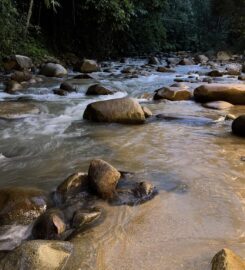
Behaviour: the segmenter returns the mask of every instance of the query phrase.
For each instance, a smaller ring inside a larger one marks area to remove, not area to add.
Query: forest
[[[199,0],[88,0],[81,1],[77,0],[68,1],[62,0],[0,0],[0,52],[2,56],[16,53],[27,54],[32,57],[37,58],[47,54],[58,56],[62,54],[72,53],[81,57],[90,57],[105,58],[121,56],[135,56],[166,51],[173,51],[186,50],[195,52],[202,51],[228,49],[241,52],[244,48],[245,40],[245,0],[209,0],[205,1]]]

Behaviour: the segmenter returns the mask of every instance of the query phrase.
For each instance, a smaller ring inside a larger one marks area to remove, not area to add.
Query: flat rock
[[[213,101],[215,102],[210,102],[202,104],[205,107],[210,109],[221,110],[225,110],[230,108],[234,106],[230,103],[223,101]]]
[[[176,87],[163,87],[163,88],[156,90],[156,92],[154,96],[154,100],[158,100],[165,99],[172,101],[178,101],[187,100],[191,99],[192,96],[190,91],[185,89],[183,89]]]
[[[40,109],[33,104],[25,102],[0,102],[0,118],[10,119],[14,119],[26,117],[29,115],[34,114],[38,114],[40,113]]]
[[[65,265],[73,250],[73,246],[70,242],[56,241],[35,240],[33,241],[28,241],[24,243],[13,251],[7,254],[4,259],[0,261],[0,270],[39,270],[43,269],[48,270],[61,270]]]
[[[194,97],[197,102],[201,102],[204,103],[214,101],[225,101],[230,103],[234,105],[245,105],[245,84],[207,84],[199,87],[194,90]]]

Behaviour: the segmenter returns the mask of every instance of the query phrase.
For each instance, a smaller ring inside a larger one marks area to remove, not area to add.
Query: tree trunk
[[[28,11],[26,25],[24,35],[25,33],[25,38],[27,35],[30,23],[31,18],[32,16],[32,12],[33,8],[34,0],[30,0],[29,9]]]

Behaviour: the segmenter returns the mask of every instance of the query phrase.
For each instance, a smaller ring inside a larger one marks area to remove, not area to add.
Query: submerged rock
[[[121,98],[119,99],[115,99],[95,102],[88,105],[84,113],[83,117],[84,119],[96,122],[121,123],[126,124],[143,124],[145,121],[145,115],[143,110],[139,103],[135,100],[130,98]]]
[[[111,95],[115,93],[115,91],[109,89],[100,84],[97,84],[90,86],[87,91],[86,94],[87,95]]]
[[[39,270],[43,269],[48,270],[61,270],[66,265],[67,261],[71,254],[73,250],[73,245],[69,242],[57,241],[53,241],[36,240],[32,241],[28,241],[24,243],[13,251],[7,254],[0,262],[0,270]]]
[[[214,102],[210,102],[202,104],[204,107],[217,110],[226,110],[231,108],[232,107],[234,106],[230,103],[223,101],[212,101]]]
[[[116,192],[116,187],[121,175],[115,168],[108,163],[102,160],[93,160],[90,164],[90,166],[88,172],[88,176],[89,184],[91,187],[96,193],[97,194],[104,199],[108,199],[113,198]]]
[[[194,93],[194,97],[197,102],[201,102],[204,103],[212,101],[225,101],[230,103],[234,105],[245,105],[245,85],[241,84],[206,84],[208,85],[203,85],[195,89]]]
[[[240,116],[233,121],[232,126],[232,132],[236,135],[240,136],[245,137],[245,115],[242,115]]]
[[[0,102],[0,118],[9,119],[15,119],[24,117],[30,114],[36,114],[40,113],[40,109],[35,105],[30,103],[22,102]]]
[[[67,71],[62,65],[53,63],[47,63],[41,68],[40,73],[42,75],[49,77],[56,77],[61,78],[66,76],[67,75]]]
[[[48,199],[44,191],[38,189],[30,188],[13,187],[11,188],[6,188],[0,189],[0,225],[19,224],[25,225],[29,224],[37,218],[46,211],[48,204]]]
[[[211,265],[212,263],[212,270],[245,270],[245,263],[243,259],[242,261],[242,258],[238,256],[230,250],[228,249],[222,249],[221,251],[216,254],[212,260]]]
[[[177,87],[163,87],[163,88],[156,90],[156,92],[154,96],[154,100],[158,100],[165,99],[172,101],[179,101],[186,100],[190,100],[192,96],[190,91],[189,91],[185,89],[180,89]]]

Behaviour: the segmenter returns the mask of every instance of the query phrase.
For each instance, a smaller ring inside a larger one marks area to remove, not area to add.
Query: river
[[[93,74],[95,80],[119,90],[115,95],[103,97],[88,97],[84,95],[89,85],[94,84],[94,80],[85,80],[77,85],[79,91],[62,98],[55,95],[50,91],[60,85],[60,80],[53,79],[13,96],[2,92],[4,86],[0,84],[0,100],[27,100],[40,108],[41,113],[21,119],[9,120],[0,119],[0,169],[1,177],[0,186],[34,186],[48,190],[52,190],[69,175],[79,170],[87,171],[90,161],[95,158],[104,159],[120,170],[136,172],[154,183],[160,192],[153,200],[140,206],[132,207],[127,206],[113,207],[101,202],[106,211],[106,218],[100,225],[72,240],[76,248],[65,269],[132,270],[152,269],[157,270],[210,270],[210,262],[215,253],[226,246],[241,255],[245,255],[245,216],[244,209],[245,187],[245,163],[242,159],[245,154],[244,139],[231,135],[231,121],[222,121],[225,113],[245,114],[245,107],[235,107],[226,112],[207,109],[191,101],[154,103],[141,98],[143,93],[151,93],[160,87],[171,84],[176,77],[176,73],[160,73],[154,72],[150,75],[136,78],[122,78],[119,71],[123,67],[118,63],[110,63],[115,70],[114,74],[103,72]],[[181,117],[171,121],[161,119],[137,126],[89,123],[81,119],[87,104],[97,100],[122,97],[127,95],[137,98],[148,106],[154,114],[163,114]],[[201,71],[205,72],[208,68],[197,66],[176,67],[177,74],[187,77],[189,72]],[[143,60],[130,62],[135,66],[143,65]],[[236,80],[226,78],[230,83]],[[70,73],[69,78],[76,74]],[[195,84],[189,84],[194,88]]]

